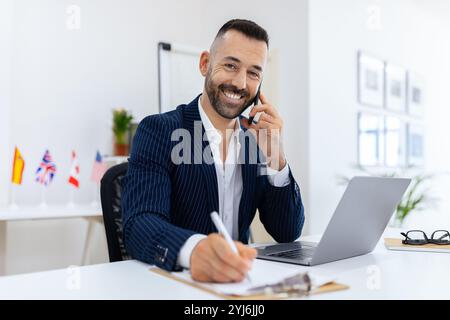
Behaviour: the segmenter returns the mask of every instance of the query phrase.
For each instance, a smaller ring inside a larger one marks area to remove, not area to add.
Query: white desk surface
[[[132,260],[122,262],[89,266],[79,268],[79,279],[76,271],[66,269],[12,276],[0,277],[0,299],[188,299],[216,299],[217,297],[192,287],[158,275],[148,271],[149,265]],[[313,273],[314,271],[335,276],[337,281],[351,287],[347,290],[311,296],[307,299],[450,299],[450,278],[448,274],[450,263],[450,254],[442,253],[391,251],[386,249],[381,239],[376,249],[370,254],[312,267],[302,267],[285,264],[291,268],[306,269]],[[80,285],[78,289],[76,283]]]
[[[53,219],[68,218],[102,216],[102,211],[99,206],[81,205],[67,206],[69,205],[48,205],[47,207],[31,206],[21,206],[15,209],[8,207],[0,207],[0,221],[34,220],[43,219]]]

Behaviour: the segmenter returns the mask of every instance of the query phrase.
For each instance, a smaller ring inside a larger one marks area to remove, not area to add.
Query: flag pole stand
[[[41,194],[41,204],[39,206],[41,210],[47,209],[48,207],[47,203],[46,202],[46,187],[43,183],[42,185]]]
[[[73,208],[75,207],[74,198],[74,188],[71,187],[69,197],[70,195],[70,199],[69,202],[67,206],[69,208]]]
[[[94,194],[94,198],[92,202],[91,203],[91,207],[98,208],[99,206],[98,196],[100,191],[100,185],[99,183],[95,183]]]
[[[16,196],[17,186],[14,184],[12,184],[11,197],[11,202],[9,208],[9,209],[14,210],[18,210],[19,208],[19,207],[16,202]]]

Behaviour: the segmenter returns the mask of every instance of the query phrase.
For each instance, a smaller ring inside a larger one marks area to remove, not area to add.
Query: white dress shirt
[[[198,101],[199,111],[202,123],[206,133],[213,156],[216,172],[218,186],[219,214],[227,230],[234,240],[238,240],[238,226],[239,206],[243,189],[242,172],[242,167],[238,162],[241,145],[239,141],[240,125],[239,118],[236,118],[235,127],[230,139],[226,157],[224,164],[221,158],[220,147],[222,139],[222,135],[213,125],[201,105],[201,95]],[[204,239],[207,235],[199,234],[195,234],[189,238],[181,248],[177,261],[178,265],[185,268],[189,268],[191,253],[200,240]],[[278,171],[268,168],[268,178],[270,183],[276,187],[282,187],[290,184],[289,173],[289,169],[287,163],[282,170]]]

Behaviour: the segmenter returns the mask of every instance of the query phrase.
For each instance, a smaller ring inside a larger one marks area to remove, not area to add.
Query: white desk
[[[218,297],[147,271],[150,266],[134,260],[122,262],[81,267],[78,271],[67,269],[4,277],[0,277],[0,299],[147,299],[214,299]],[[371,254],[312,267],[301,267],[285,264],[291,268],[305,269],[336,276],[337,281],[350,286],[348,290],[311,296],[307,299],[450,299],[450,278],[447,273],[450,265],[450,254],[438,253],[404,252],[386,250],[381,240],[376,249]]]
[[[6,225],[8,221],[40,220],[51,219],[83,218],[88,221],[88,226],[81,265],[85,264],[87,260],[87,254],[90,241],[92,238],[95,223],[102,223],[102,210],[97,206],[78,206],[48,205],[47,207],[31,206],[21,206],[17,209],[13,209],[8,207],[0,208],[0,275],[3,275],[5,271],[5,261],[7,242]]]

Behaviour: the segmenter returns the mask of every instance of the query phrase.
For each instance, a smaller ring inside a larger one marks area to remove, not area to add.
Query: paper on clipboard
[[[253,294],[252,289],[257,287],[274,285],[283,281],[283,280],[308,271],[306,267],[294,267],[257,259],[253,263],[253,267],[249,274],[251,279],[251,283],[248,279],[238,283],[227,283],[223,284],[217,283],[209,283],[197,282],[193,280],[189,271],[187,270],[180,272],[171,273],[171,276],[186,283],[191,283],[217,293],[225,295],[244,296]],[[333,278],[314,273],[314,274],[308,272],[309,277],[311,278],[312,290],[318,288],[327,283],[333,282]]]

